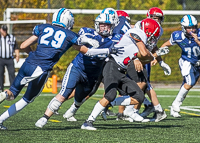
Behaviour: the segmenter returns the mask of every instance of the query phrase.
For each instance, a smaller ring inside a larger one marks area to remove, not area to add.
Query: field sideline
[[[199,127],[200,129],[199,120],[200,116],[199,89],[192,89],[189,93],[181,107],[181,113],[182,118],[175,118],[171,117],[169,111],[171,104],[178,93],[178,89],[155,89],[157,93],[160,102],[162,106],[165,110],[168,116],[165,120],[157,123],[153,122],[145,123],[137,123],[135,122],[131,123],[127,121],[116,121],[116,117],[108,117],[108,121],[103,121],[103,119],[99,116],[94,124],[95,127],[97,127],[97,131],[93,131],[81,130],[80,128],[83,123],[88,117],[94,106],[98,100],[102,98],[103,90],[99,89],[95,95],[90,98],[87,102],[83,104],[76,114],[77,122],[67,122],[62,116],[65,112],[70,106],[74,99],[72,99],[64,103],[61,107],[59,111],[60,114],[52,116],[47,124],[44,128],[40,129],[35,127],[35,123],[44,113],[49,102],[55,94],[43,93],[24,109],[19,113],[12,117],[7,120],[4,124],[8,129],[7,131],[1,131],[0,138],[0,143],[9,142],[70,142],[115,142],[119,143],[134,142],[156,142],[167,142],[181,142],[185,143],[192,142],[199,142],[200,139],[199,134],[200,134]],[[20,95],[16,100],[12,101],[4,101],[0,106],[0,114],[1,114],[14,103],[22,97],[23,91]],[[114,107],[112,110],[117,113],[118,108]],[[144,108],[142,106],[140,113]],[[149,118],[153,116],[152,113]]]

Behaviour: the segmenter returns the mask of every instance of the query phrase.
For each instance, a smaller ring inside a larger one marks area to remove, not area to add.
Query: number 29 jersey
[[[78,42],[77,40],[79,36],[75,33],[69,30],[62,28],[61,27],[49,24],[41,24],[36,26],[35,26],[33,30],[33,35],[37,36],[38,38],[37,43],[38,43],[36,51],[34,51],[30,52],[28,58],[27,56],[26,62],[28,62],[32,64],[39,65],[42,69],[43,71],[47,71],[51,70],[53,66],[57,63],[60,58],[73,44],[77,44],[78,46]]]

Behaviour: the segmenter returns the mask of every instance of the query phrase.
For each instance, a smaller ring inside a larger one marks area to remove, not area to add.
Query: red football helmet
[[[161,9],[157,7],[153,7],[149,9],[147,13],[147,18],[156,17],[160,17],[161,18],[161,22],[165,21],[164,20],[164,16],[163,13]]]
[[[160,33],[160,27],[159,23],[154,20],[150,18],[147,18],[141,21],[141,29],[146,33],[147,37],[147,47],[150,51],[154,48],[157,43]]]
[[[126,18],[130,24],[130,17],[126,12],[121,10],[118,10],[116,11],[119,18],[121,16],[127,17]]]

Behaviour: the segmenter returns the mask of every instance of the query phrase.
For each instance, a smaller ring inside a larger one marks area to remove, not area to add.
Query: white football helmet
[[[70,10],[69,10],[65,8],[60,8],[60,9],[56,11],[53,15],[52,21],[52,25],[56,25],[64,27],[64,28],[69,30],[72,29],[73,29],[74,21],[74,17]]]
[[[100,14],[104,13],[108,15],[113,18],[113,20],[115,24],[116,27],[119,23],[119,19],[118,16],[117,11],[112,8],[105,8],[105,10],[104,8]]]
[[[181,20],[181,25],[183,33],[188,37],[192,37],[191,34],[190,34],[186,32],[186,28],[189,27],[195,26],[197,30],[197,23],[198,25],[196,18],[194,16],[190,15],[185,15]]]
[[[113,15],[104,13],[102,13],[96,17],[95,22],[95,31],[101,35],[103,36],[107,36],[105,37],[112,35],[113,30],[115,26],[115,24],[114,20]],[[110,32],[106,31],[100,32],[99,24],[102,23],[110,24],[111,26]]]

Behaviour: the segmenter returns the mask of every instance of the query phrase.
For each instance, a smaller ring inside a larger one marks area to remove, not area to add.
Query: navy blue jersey
[[[32,64],[39,65],[42,69],[43,71],[47,71],[52,69],[52,68],[58,61],[65,51],[66,51],[74,44],[78,44],[77,40],[79,36],[79,35],[69,30],[62,28],[61,27],[49,24],[42,24],[35,26],[35,28],[33,30],[33,35],[37,36],[38,38],[37,44],[38,43],[36,51],[30,52],[28,58],[27,57],[26,61]]]
[[[105,58],[99,58],[98,56],[90,57],[83,55],[85,54],[79,53],[72,62],[75,67],[84,75],[91,78],[97,78],[99,75],[100,69],[101,69],[104,62]],[[115,34],[114,35],[104,38],[97,33],[94,29],[83,27],[85,28],[81,28],[79,32],[80,35],[84,35],[88,37],[88,38],[92,38],[98,41],[99,42],[99,46],[98,49],[107,48],[108,48],[112,45],[113,41],[111,40],[114,40],[119,41],[119,40],[122,36],[123,35]],[[88,45],[87,46],[88,48],[92,48],[92,46]]]
[[[121,16],[119,17],[119,21],[120,21],[118,25],[114,28],[113,33],[117,34],[121,34],[124,35],[130,28],[131,30],[131,27],[126,18],[127,17]]]
[[[186,38],[183,32],[181,31],[175,31],[171,34],[170,42],[173,46],[174,45],[176,44],[182,49],[181,58],[190,62],[193,64],[195,64],[198,60],[199,58],[200,60],[200,47],[194,40],[194,38]],[[197,32],[198,39],[200,39],[200,29],[198,29]]]

